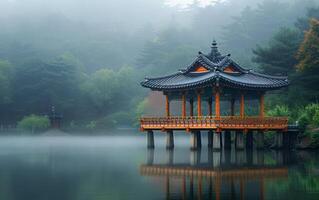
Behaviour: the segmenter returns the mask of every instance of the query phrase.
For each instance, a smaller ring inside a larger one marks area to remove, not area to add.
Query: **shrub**
[[[96,121],[90,121],[86,126],[87,129],[92,130],[96,129],[97,123]]]
[[[49,128],[50,124],[48,117],[44,116],[38,116],[33,114],[28,116],[27,116],[22,119],[22,120],[18,122],[18,128],[23,130],[30,131],[33,133],[40,131],[42,131],[48,128]]]
[[[284,116],[290,116],[290,112],[288,107],[284,105],[278,105],[276,106],[272,109],[267,112],[268,115],[271,116],[279,116],[277,117]]]
[[[319,126],[319,104],[310,104],[305,107],[305,108],[300,110],[299,113],[300,113],[299,116],[300,116],[298,120],[300,125],[302,128],[306,128],[308,125],[315,126],[315,127]]]

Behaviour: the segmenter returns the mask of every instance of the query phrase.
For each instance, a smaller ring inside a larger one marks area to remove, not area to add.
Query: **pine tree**
[[[275,75],[292,75],[295,71],[295,66],[297,63],[295,56],[295,52],[298,50],[300,42],[302,41],[302,33],[298,30],[287,28],[282,28],[273,38],[270,42],[268,46],[264,47],[258,45],[256,49],[252,50],[255,56],[252,60],[260,65],[260,69],[263,73]]]
[[[299,62],[298,66],[297,64],[297,69],[302,72],[306,72],[309,70],[319,69],[319,20],[313,18],[313,19],[310,20],[310,28],[307,32],[306,30],[304,40],[302,43],[298,51],[297,58]]]
[[[318,102],[319,98],[319,73],[318,75],[319,67],[319,20],[315,19],[310,19],[310,29],[307,31],[305,33],[304,39],[299,48],[297,55],[297,59],[299,62],[297,66],[297,70],[298,72],[296,80],[296,84],[302,87],[302,91],[306,100],[312,102]]]

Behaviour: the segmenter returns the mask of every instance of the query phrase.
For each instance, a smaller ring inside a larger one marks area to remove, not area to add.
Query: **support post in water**
[[[235,148],[238,150],[243,150],[244,148],[244,138],[243,131],[239,130],[236,131],[235,140]]]
[[[283,148],[283,133],[282,131],[278,131],[275,136],[275,147],[276,149],[280,149]]]
[[[214,131],[213,130],[209,130],[208,133],[207,137],[208,139],[208,148],[212,148],[213,146],[213,137]]]
[[[258,131],[256,137],[256,148],[259,149],[264,149],[264,132],[262,131]]]
[[[167,130],[166,141],[166,149],[173,149],[174,147],[174,139],[173,132],[174,131],[170,130],[168,132]]]
[[[221,148],[221,133],[215,131],[214,133],[213,131],[213,150],[220,150]]]
[[[201,148],[201,138],[200,131],[192,131],[191,136],[191,150],[196,150]]]
[[[228,130],[224,132],[224,149],[228,149],[227,150],[231,149],[231,131]]]
[[[253,133],[250,129],[247,133],[246,138],[246,149],[253,149]]]
[[[150,149],[154,149],[155,145],[154,144],[154,134],[152,130],[148,130],[150,131],[147,131],[147,148]]]

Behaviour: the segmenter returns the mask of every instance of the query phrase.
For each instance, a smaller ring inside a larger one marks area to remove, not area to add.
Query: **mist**
[[[138,85],[146,76],[162,76],[186,67],[196,56],[198,51],[210,52],[211,42],[215,39],[222,54],[231,54],[234,59],[244,67],[262,71],[262,63],[256,62],[255,49],[266,46],[282,28],[296,29],[296,23],[308,19],[310,11],[318,6],[318,1],[288,0],[275,1],[271,0],[228,0],[212,1],[144,0],[56,0],[52,1],[32,0],[2,0],[0,4],[0,41],[1,91],[0,106],[2,110],[0,117],[2,126],[16,127],[23,118],[32,115],[47,115],[54,106],[57,112],[63,115],[64,126],[71,129],[95,127],[106,128],[121,126],[136,126],[139,115],[151,110],[147,105],[152,105],[149,92]]]

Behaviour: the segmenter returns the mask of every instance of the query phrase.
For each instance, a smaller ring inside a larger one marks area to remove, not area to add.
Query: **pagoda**
[[[238,149],[249,148],[253,147],[254,136],[256,136],[256,144],[257,148],[263,148],[263,140],[265,131],[277,131],[276,144],[281,148],[288,126],[288,117],[269,117],[265,116],[264,107],[264,99],[267,91],[276,90],[288,86],[289,82],[286,76],[272,76],[259,73],[251,69],[247,69],[242,67],[232,59],[230,54],[224,56],[219,52],[216,41],[213,41],[210,54],[205,54],[200,51],[194,61],[184,69],[180,70],[173,74],[161,77],[153,78],[145,78],[141,85],[154,91],[160,91],[165,95],[166,103],[165,109],[166,115],[162,117],[141,117],[140,122],[141,130],[147,132],[148,144],[148,148],[154,148],[154,130],[160,130],[167,134],[167,142],[166,147],[169,149],[174,148],[174,138],[173,131],[183,130],[191,134],[191,148],[196,149],[201,147],[201,131],[208,131],[208,146],[214,149],[231,148],[231,133],[234,132],[235,136],[235,147]],[[170,104],[173,100],[181,102],[181,113],[177,116],[171,116]],[[248,115],[248,109],[258,111],[253,115]],[[258,102],[258,105],[247,106],[248,101],[251,105],[252,100]],[[222,102],[224,106],[220,106]],[[203,108],[206,108],[205,113]]]

